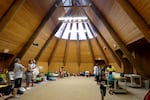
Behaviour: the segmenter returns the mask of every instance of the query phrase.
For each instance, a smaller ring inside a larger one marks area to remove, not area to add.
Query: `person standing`
[[[40,73],[39,68],[36,64],[36,60],[34,58],[32,61],[32,65],[31,65],[33,70],[33,74],[32,85],[33,87],[33,83],[36,78],[39,74]]]
[[[108,76],[108,80],[110,87],[109,94],[113,94],[114,84],[114,79],[111,71],[110,71]]]
[[[94,78],[96,79],[94,79],[96,82],[98,75],[98,64],[95,64],[94,69]]]
[[[14,97],[18,98],[19,96],[17,94],[19,88],[21,87],[22,83],[23,72],[25,69],[25,67],[20,63],[20,61],[21,63],[20,58],[16,58],[14,61],[14,76],[15,80],[13,92]]]
[[[99,76],[99,81],[98,81],[100,85],[100,86],[101,100],[104,100],[105,94],[106,96],[106,91],[107,79],[105,74],[106,68],[106,64],[105,63],[100,65]]]
[[[26,73],[26,89],[29,89],[30,83],[32,80],[32,87],[33,85],[33,69],[34,69],[32,65],[32,60],[29,60],[28,63],[28,65]]]
[[[110,65],[108,65],[107,70],[109,72],[115,72],[116,70],[114,66]]]

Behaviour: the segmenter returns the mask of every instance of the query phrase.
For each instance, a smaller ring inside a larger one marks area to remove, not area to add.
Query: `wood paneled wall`
[[[141,66],[142,70],[144,70],[145,75],[147,75],[150,79],[150,52],[149,54],[150,49],[150,45],[146,46],[142,46],[136,49],[135,50],[135,57],[139,65]]]
[[[94,64],[92,63],[81,63],[79,67],[78,64],[79,63],[73,62],[69,62],[71,63],[66,63],[65,67],[64,65],[64,70],[72,74],[73,73],[77,74],[77,73],[81,72],[90,71],[90,73],[93,73],[93,68]],[[49,71],[51,72],[55,72],[58,71],[61,66],[63,66],[63,63],[61,62],[52,62],[49,67]]]
[[[71,63],[66,63],[65,67],[64,65],[64,70],[72,74],[73,73],[77,74],[77,73],[81,72],[90,71],[91,74],[93,74],[93,71],[94,63],[81,63],[79,67],[78,63],[74,62],[69,62]],[[51,72],[55,72],[59,70],[59,68],[63,66],[63,63],[61,62],[52,62],[49,67],[49,71]],[[119,66],[115,63],[109,63],[112,65],[116,68],[116,72],[121,72],[122,74],[123,70],[123,67]],[[43,68],[45,68],[44,66]]]

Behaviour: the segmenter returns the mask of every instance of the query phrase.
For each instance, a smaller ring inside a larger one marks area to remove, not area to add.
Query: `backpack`
[[[0,92],[5,95],[9,95],[12,91],[12,85],[9,85],[6,87],[1,88],[1,91]]]

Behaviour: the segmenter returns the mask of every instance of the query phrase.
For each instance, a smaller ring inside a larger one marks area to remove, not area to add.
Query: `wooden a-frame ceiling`
[[[21,57],[25,63],[30,58],[35,58],[39,61],[44,61],[49,63],[54,62],[63,62],[64,66],[68,62],[77,62],[80,67],[80,63],[93,62],[98,58],[103,58],[108,63],[112,62],[116,62],[120,66],[122,59],[118,57],[118,56],[115,50],[121,50],[126,57],[130,62],[130,63],[143,73],[141,68],[137,64],[134,58],[131,53],[127,48],[127,45],[134,43],[136,41],[144,38],[150,44],[150,15],[149,11],[150,7],[150,3],[149,0],[91,0],[90,5],[83,8],[93,28],[97,32],[97,37],[93,39],[89,39],[88,36],[86,41],[80,41],[78,35],[76,41],[70,40],[68,35],[68,40],[58,39],[54,35],[63,22],[58,21],[58,17],[62,16],[66,16],[70,12],[65,12],[64,8],[58,5],[61,4],[61,0],[1,0],[0,3],[0,47],[1,53],[5,49],[9,49],[9,53],[13,54],[13,55]],[[34,46],[33,43],[38,43],[38,46]]]

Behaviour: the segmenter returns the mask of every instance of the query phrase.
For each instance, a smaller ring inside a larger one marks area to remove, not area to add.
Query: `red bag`
[[[145,94],[144,100],[150,100],[150,89],[146,95]]]

